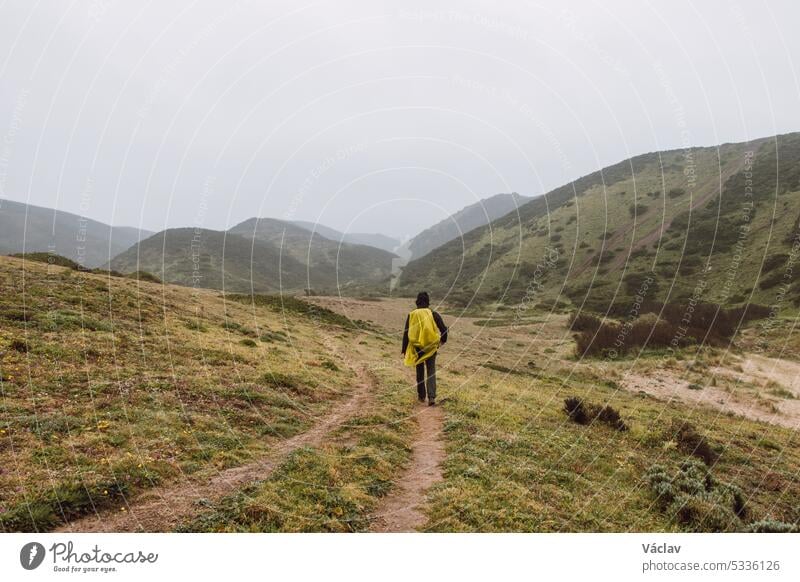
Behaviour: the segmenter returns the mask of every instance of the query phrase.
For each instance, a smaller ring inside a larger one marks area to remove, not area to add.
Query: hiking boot
[[[424,404],[426,400],[425,397],[418,397],[418,401],[419,403]]]
[[[428,402],[428,406],[432,406],[431,407],[435,406],[435,400],[431,400]]]

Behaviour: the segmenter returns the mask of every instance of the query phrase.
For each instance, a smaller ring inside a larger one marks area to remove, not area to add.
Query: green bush
[[[729,532],[740,531],[744,525],[742,521],[747,512],[743,492],[734,485],[717,481],[704,463],[695,459],[688,459],[680,464],[676,473],[670,473],[662,465],[655,465],[646,473],[646,480],[660,507],[671,519],[687,530],[698,532]]]
[[[646,213],[649,208],[646,204],[639,203],[629,205],[629,212],[631,217],[635,217],[642,214]]]
[[[705,464],[710,466],[717,462],[719,455],[711,445],[707,438],[698,432],[696,428],[690,423],[680,419],[673,419],[667,434],[668,439],[676,442],[678,449],[684,453],[701,459]]]
[[[564,400],[564,410],[572,421],[582,425],[589,425],[597,421],[606,424],[619,431],[627,431],[628,427],[621,417],[618,411],[609,405],[602,406],[585,402],[585,401],[577,397],[571,397]]]
[[[568,327],[571,331],[582,332],[594,332],[602,325],[602,321],[598,316],[583,312],[573,312],[568,321]]]
[[[677,198],[682,196],[687,192],[682,188],[671,188],[667,193],[667,195],[671,198]]]
[[[800,525],[767,519],[755,522],[746,527],[743,531],[747,533],[800,533]]]

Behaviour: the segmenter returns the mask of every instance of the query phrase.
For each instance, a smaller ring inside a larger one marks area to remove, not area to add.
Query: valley
[[[760,322],[749,324],[728,347],[688,346],[667,355],[648,351],[615,359],[577,357],[567,314],[532,308],[521,316],[511,311],[440,305],[452,337],[439,356],[439,407],[417,405],[412,371],[404,367],[399,354],[400,334],[410,299],[236,295],[99,275],[43,264],[2,257],[2,345],[1,524],[4,531],[720,531],[773,528],[798,521],[797,388],[792,371],[800,363],[796,347],[767,358],[743,347]],[[653,488],[661,476],[661,472],[708,471],[717,487],[712,501],[680,497],[693,511],[675,515]],[[565,413],[565,399],[612,408],[625,423],[622,431],[590,416],[586,425]],[[726,505],[730,490],[747,509]]]

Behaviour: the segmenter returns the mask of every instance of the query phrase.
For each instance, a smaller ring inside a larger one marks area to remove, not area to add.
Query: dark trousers
[[[436,399],[436,372],[435,365],[436,353],[434,355],[416,366],[416,376],[418,396],[421,400],[426,397],[426,370],[427,372],[427,396],[430,402]]]

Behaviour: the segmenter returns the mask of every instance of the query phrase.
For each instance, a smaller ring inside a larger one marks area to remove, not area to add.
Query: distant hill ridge
[[[469,232],[513,211],[531,199],[513,192],[509,194],[497,194],[465,207],[452,215],[420,233],[409,242],[408,247],[412,259],[417,259],[427,254],[433,250]]]
[[[475,300],[521,304],[558,305],[623,312],[640,292],[649,278],[643,301],[707,301],[723,304],[739,304],[750,301],[769,305],[778,300],[783,308],[800,304],[800,269],[792,266],[792,242],[800,233],[800,132],[741,143],[642,154],[599,170],[531,200],[519,208],[409,263],[404,269],[397,289],[401,294],[424,288],[465,304]],[[785,283],[787,293],[778,295]]]
[[[185,285],[241,292],[294,292],[304,290],[333,292],[340,291],[354,292],[388,285],[393,253],[366,245],[337,242],[292,223],[272,218],[250,218],[226,231],[189,228],[173,228],[156,234],[129,249],[112,260],[109,267],[120,272],[147,271],[168,282]]]
[[[8,200],[0,198],[0,254],[47,252],[60,255],[88,268],[95,268],[105,264],[112,258],[135,244],[141,239],[149,237],[153,232],[132,227],[112,226],[71,213]]]
[[[344,242],[371,246],[391,252],[394,252],[401,245],[401,241],[383,234],[377,233],[343,233],[337,230],[321,224],[308,221],[292,221],[292,223],[307,230],[316,232],[327,238],[336,242]]]

